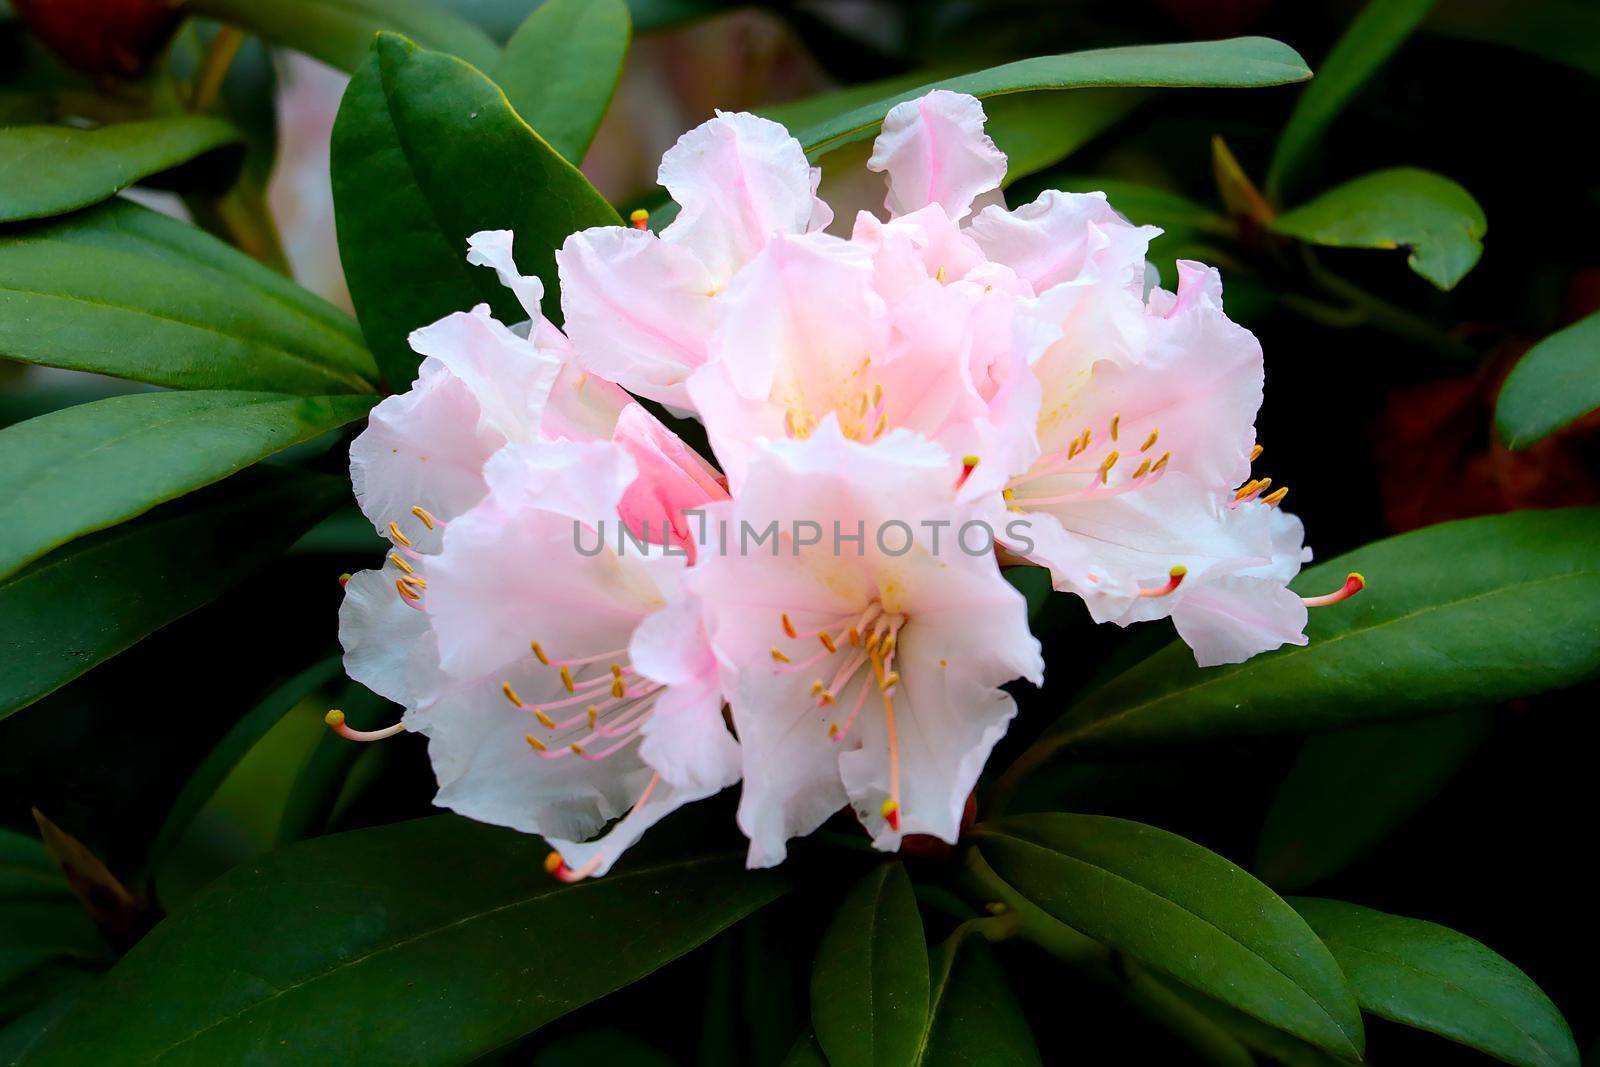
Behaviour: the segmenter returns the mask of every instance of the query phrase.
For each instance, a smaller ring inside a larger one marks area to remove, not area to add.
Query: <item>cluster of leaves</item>
[[[1313,616],[1309,645],[1204,672],[1158,627],[1136,632],[1084,681],[1065,608],[1023,574],[1053,673],[1070,679],[1032,700],[964,845],[885,861],[824,833],[781,872],[745,872],[724,812],[673,819],[646,853],[604,879],[567,887],[544,876],[542,842],[444,815],[396,822],[425,803],[428,777],[414,746],[393,759],[295,733],[296,711],[332,693],[358,725],[394,715],[379,699],[337,681],[329,565],[376,546],[351,518],[337,445],[383,393],[405,389],[417,370],[409,330],[480,301],[519,318],[490,273],[464,264],[465,237],[482,228],[513,228],[521,266],[545,280],[547,314],[560,321],[553,251],[570,231],[620,218],[577,168],[609,104],[634,30],[655,30],[722,5],[690,1],[548,0],[527,15],[527,0],[195,0],[154,65],[114,90],[60,66],[19,23],[3,24],[20,74],[0,91],[0,149],[0,358],[112,376],[149,387],[46,411],[0,432],[0,739],[25,759],[80,754],[100,778],[126,776],[136,831],[92,850],[36,812],[41,835],[0,830],[0,1057],[7,1062],[465,1062],[520,1047],[537,1062],[654,1062],[664,1055],[600,1023],[683,992],[677,974],[705,974],[700,1052],[705,1061],[869,1065],[1035,1063],[1050,1040],[1037,1000],[1011,979],[1016,961],[1152,1019],[1209,1063],[1341,1064],[1363,1058],[1365,1018],[1404,1023],[1515,1064],[1576,1064],[1575,1044],[1558,1010],[1525,974],[1477,941],[1438,925],[1333,900],[1278,895],[1338,872],[1424,803],[1482,741],[1492,707],[1584,683],[1600,673],[1600,510],[1529,512],[1447,523],[1374,543],[1305,572],[1297,586],[1319,593],[1359,569],[1374,583],[1356,602]],[[1259,189],[1220,137],[1211,146],[1219,210],[1163,187],[1066,171],[1059,162],[1176,88],[1283,86],[1310,76],[1296,52],[1267,38],[1114,47],[974,67],[977,49],[767,112],[789,124],[828,179],[857,167],[886,110],[936,84],[981,96],[1012,166],[1013,203],[1039,187],[1103,188],[1134,221],[1161,224],[1160,260],[1195,255],[1228,270],[1230,305],[1272,302],[1314,322],[1376,328],[1450,357],[1477,357],[1461,340],[1324,265],[1320,248],[1409,249],[1409,267],[1442,291],[1457,285],[1481,256],[1485,214],[1461,184],[1413,166],[1378,168],[1281,208],[1314,174],[1315,150],[1342,110],[1432,12],[1429,2],[1379,0],[1351,21],[1293,107]],[[1200,844],[1140,821],[1099,814],[1064,764],[1248,739],[1310,735],[1271,804],[1252,874]],[[355,321],[287,280],[263,195],[273,149],[271,48],[300,50],[352,73],[330,145],[338,235]],[[1600,403],[1600,319],[1591,317],[1533,347],[1500,394],[1498,427],[1512,447],[1538,441]],[[219,797],[257,766],[292,756],[298,772],[272,801],[266,844],[301,843],[183,879],[173,875]],[[197,225],[178,222],[117,196],[134,183],[178,189]],[[217,713],[134,742],[129,716],[191,718],[197,706]],[[810,999],[759,995],[797,967],[809,973]],[[818,24],[788,12],[826,55]]]

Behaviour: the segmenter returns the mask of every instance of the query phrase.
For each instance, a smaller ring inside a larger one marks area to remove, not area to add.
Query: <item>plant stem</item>
[[[244,33],[236,27],[224,25],[220,28],[209,44],[203,56],[190,101],[190,111],[195,112],[205,112],[215,106],[229,69],[244,40]]]
[[[1414,341],[1450,358],[1476,361],[1482,356],[1477,350],[1453,337],[1430,321],[1389,302],[1324,267],[1308,246],[1302,246],[1303,259],[1310,278],[1322,289],[1344,301],[1370,325],[1404,339]]]

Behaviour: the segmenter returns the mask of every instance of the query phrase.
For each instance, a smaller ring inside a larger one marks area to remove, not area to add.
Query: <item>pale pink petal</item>
[[[443,532],[420,522],[410,509],[419,505],[446,521],[462,513],[480,500],[484,494],[483,465],[506,441],[504,434],[481,419],[480,407],[470,388],[435,359],[425,360],[410,391],[385,398],[370,414],[367,426],[350,447],[351,479],[357,501],[380,535],[388,538],[388,525],[393,521],[421,552],[436,552]]]
[[[965,218],[975,198],[999,188],[1006,172],[1006,157],[984,131],[985,116],[982,106],[974,96],[936,89],[919,98],[898,104],[888,112],[867,165],[870,170],[888,172],[888,193],[884,203],[891,216],[903,215],[935,203],[941,206],[951,219]]]
[[[686,377],[707,360],[707,340],[713,325],[712,296],[717,284],[695,256],[647,231],[623,227],[598,227],[572,234],[556,254],[565,326],[574,343],[575,357],[582,367],[641,396],[681,406],[687,402],[682,383]]]
[[[480,305],[471,312],[457,312],[410,334],[411,347],[424,356],[438,360],[449,372],[464,383],[477,401],[480,427],[494,430],[511,441],[533,440],[538,436],[543,410],[562,363],[560,357],[513,333],[490,315],[487,305]]]
[[[344,596],[339,612],[339,638],[344,651],[344,665],[348,676],[374,692],[406,707],[415,706],[423,694],[434,687],[438,666],[427,614],[409,605],[395,586],[401,572],[390,564],[380,569],[359,571],[345,583]]]
[[[662,158],[658,179],[681,207],[678,215],[662,232],[662,240],[692,252],[719,286],[725,283],[775,235],[807,233],[826,213],[815,197],[816,179],[800,144],[780,124],[745,113],[718,112],[716,117],[687,132]]]
[[[1199,584],[1176,606],[1171,617],[1180,637],[1193,649],[1199,667],[1243,662],[1259,653],[1286,645],[1307,645],[1304,632],[1308,611],[1301,598],[1277,581],[1230,575]]]
[[[631,660],[641,675],[670,686],[656,702],[654,714],[643,728],[642,757],[672,786],[697,791],[715,791],[737,782],[741,772],[739,748],[724,719],[719,667],[704,628],[701,604],[693,594],[685,594],[645,620],[636,631],[630,647]]]
[[[635,402],[627,392],[615,384],[585,370],[573,361],[563,365],[552,387],[541,428],[544,437],[551,440],[586,441],[609,440],[614,432],[618,418],[624,409]]]
[[[513,254],[513,232],[509,230],[479,231],[468,238],[467,262],[472,265],[487,266],[495,270],[502,284],[511,290],[531,321],[537,323],[542,319],[541,304],[544,293],[543,282],[536,276],[523,275],[518,271]]]
[[[1134,227],[1114,211],[1102,192],[1075,194],[1046,189],[1035,201],[1007,212],[1003,207],[986,207],[971,222],[966,232],[990,259],[1012,268],[1040,294],[1061,283],[1089,276],[1101,283],[1125,286],[1142,293],[1145,259],[1150,239],[1162,232],[1156,227]]]
[[[715,794],[721,787],[683,787],[652,777],[641,802],[636,802],[628,813],[601,836],[587,841],[566,840],[560,837],[548,837],[551,846],[560,854],[565,865],[570,869],[581,871],[588,877],[598,877],[607,873],[626,850],[638,841],[648,829],[682,806]]]

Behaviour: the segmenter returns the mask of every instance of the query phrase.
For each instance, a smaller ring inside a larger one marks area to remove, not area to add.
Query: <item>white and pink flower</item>
[[[352,475],[363,509],[395,547],[384,568],[351,579],[340,624],[350,675],[407,707],[403,725],[428,735],[442,806],[551,839],[553,871],[568,879],[603,873],[646,828],[674,808],[743,780],[738,816],[753,867],[781,862],[788,844],[849,805],[878,848],[895,850],[906,833],[956,841],[966,800],[1016,708],[1003,684],[1042,681],[1043,663],[1021,596],[1001,576],[999,557],[1048,566],[1056,588],[1081,596],[1095,620],[1123,624],[1169,616],[1202,665],[1232,662],[1303,638],[1307,603],[1286,588],[1309,553],[1279,490],[1250,474],[1264,373],[1259,344],[1225,315],[1217,272],[1183,262],[1176,294],[1151,287],[1145,253],[1154,229],[1129,225],[1100,194],[1053,193],[1009,211],[1000,191],[1007,161],[985,134],[978,100],[939,90],[890,110],[867,167],[886,176],[884,213],[858,213],[847,239],[824,232],[832,218],[801,146],[774,122],[721,112],[666,153],[659,174],[680,212],[658,237],[640,223],[573,233],[558,254],[565,333],[539,316],[540,283],[517,272],[508,232],[475,235],[468,259],[496,270],[530,315],[527,329],[506,329],[480,307],[415,332],[412,345],[427,358],[410,392],[384,401],[352,449]],[[686,410],[705,425],[714,467],[633,398]]]

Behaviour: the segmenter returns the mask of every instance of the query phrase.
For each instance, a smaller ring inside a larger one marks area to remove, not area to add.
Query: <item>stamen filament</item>
[[[358,742],[369,742],[383,740],[403,732],[405,728],[403,722],[398,722],[390,726],[376,730],[359,730],[349,726],[342,711],[338,709],[330,709],[325,716],[325,723],[337,734],[347,740]]]
[[[1357,572],[1351,572],[1341,588],[1333,592],[1319,596],[1302,598],[1304,604],[1308,607],[1320,607],[1338,603],[1350,598],[1363,590],[1367,586],[1364,576]]]

